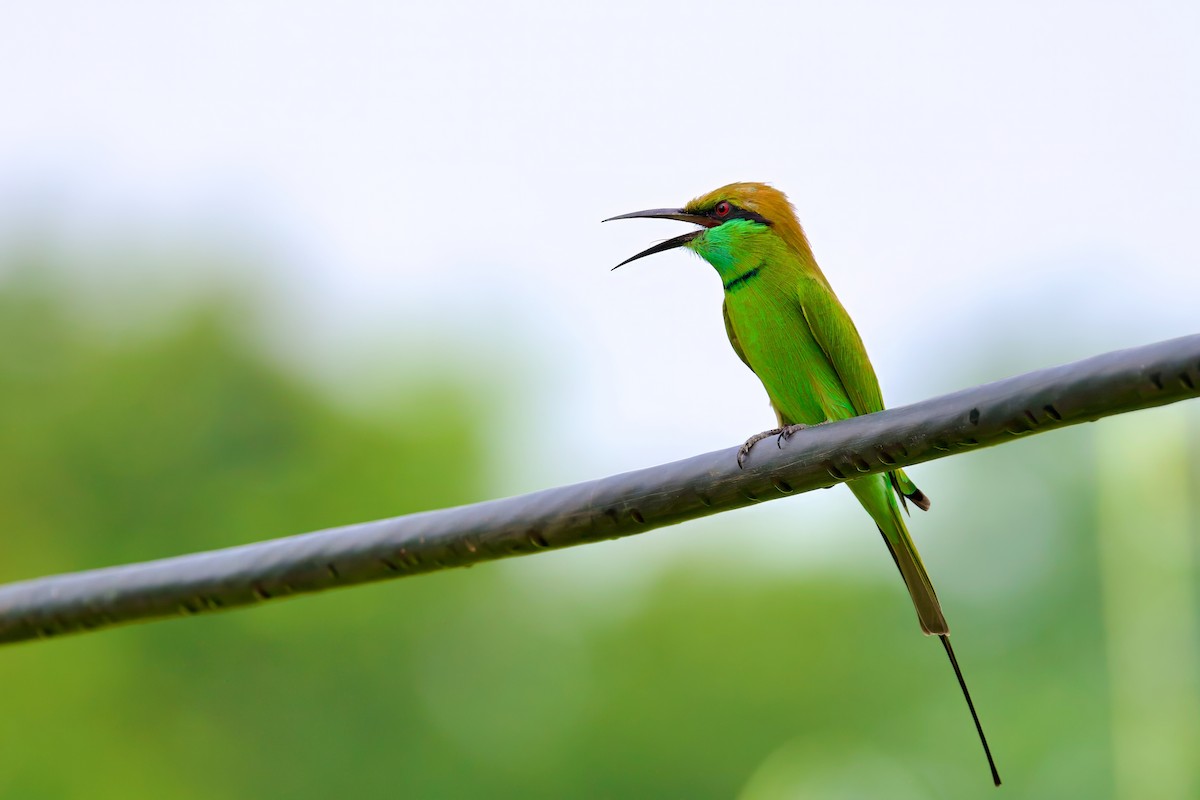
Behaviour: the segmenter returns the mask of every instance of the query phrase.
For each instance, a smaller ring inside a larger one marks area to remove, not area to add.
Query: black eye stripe
[[[773,225],[768,219],[754,212],[739,207],[729,202],[729,212],[723,215],[718,215],[716,211],[716,206],[710,213],[711,216],[724,222],[735,219],[745,219],[769,226]]]

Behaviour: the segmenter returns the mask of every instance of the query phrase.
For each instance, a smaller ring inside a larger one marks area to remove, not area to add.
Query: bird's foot
[[[789,439],[796,433],[809,427],[803,424],[796,424],[783,427],[770,433],[778,433],[777,443],[777,447],[782,449],[782,442]]]
[[[808,426],[802,425],[790,425],[761,432],[749,438],[739,449],[737,455],[737,462],[740,468],[744,468],[744,462],[748,457],[753,446],[761,440],[778,435],[777,446],[782,447],[781,440],[788,439],[795,433]]]
[[[748,439],[739,449],[737,455],[737,462],[740,468],[744,468],[744,462],[749,455],[752,448],[757,442],[775,435],[782,435],[784,428],[776,428],[756,434]]]

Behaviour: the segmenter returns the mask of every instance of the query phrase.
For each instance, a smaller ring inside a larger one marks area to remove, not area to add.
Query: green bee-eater
[[[667,218],[702,226],[642,251],[621,264],[681,246],[698,254],[715,268],[724,286],[723,314],[726,331],[735,353],[763,383],[781,426],[750,438],[738,453],[740,465],[756,442],[769,436],[789,437],[801,428],[884,410],[878,379],[859,334],[815,260],[811,248],[792,207],[783,193],[763,183],[734,183],[697,198],[680,209],[655,209],[620,215],[610,219]],[[1000,779],[948,637],[949,630],[936,595],[901,513],[909,501],[926,511],[930,501],[899,469],[886,473],[857,478],[846,483],[879,528],[911,596],[923,632],[940,637],[970,709],[996,784]]]

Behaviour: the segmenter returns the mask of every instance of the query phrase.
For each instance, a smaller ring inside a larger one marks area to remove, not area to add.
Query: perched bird
[[[740,466],[756,442],[771,436],[788,438],[804,427],[880,411],[884,408],[879,382],[858,331],[817,264],[805,234],[786,195],[764,183],[733,183],[697,198],[680,209],[654,209],[620,215],[609,219],[662,218],[692,223],[701,227],[648,248],[616,266],[681,246],[698,254],[715,268],[724,286],[723,314],[726,331],[734,352],[763,382],[780,427],[752,436],[738,452]],[[949,630],[936,594],[901,514],[909,502],[926,511],[931,502],[900,469],[847,481],[847,485],[875,521],[911,595],[922,631],[940,638],[955,672],[974,721],[996,785],[1001,782],[948,636]]]

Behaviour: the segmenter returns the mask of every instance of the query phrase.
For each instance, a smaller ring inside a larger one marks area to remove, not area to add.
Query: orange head
[[[615,216],[609,219],[648,218],[665,218],[694,223],[707,230],[734,220],[744,220],[768,227],[806,262],[813,262],[811,249],[793,208],[784,193],[764,183],[756,182],[738,182],[724,186],[694,199],[681,208],[654,209]],[[619,266],[642,257],[689,244],[706,232],[700,229],[670,239],[639,253],[623,262]]]

